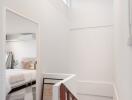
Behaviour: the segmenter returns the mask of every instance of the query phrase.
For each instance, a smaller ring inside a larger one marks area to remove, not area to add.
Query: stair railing
[[[71,92],[64,84],[61,84],[60,89],[60,100],[78,100]]]

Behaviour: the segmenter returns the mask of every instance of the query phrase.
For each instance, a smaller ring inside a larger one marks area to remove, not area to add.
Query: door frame
[[[6,38],[5,38],[7,30],[6,32],[6,12],[9,11],[21,17],[31,21],[32,22],[36,24],[38,28],[37,31],[36,37],[37,51],[37,64],[36,71],[37,73],[36,78],[37,76],[36,82],[37,80],[36,85],[36,89],[37,87],[36,94],[36,100],[40,100],[39,97],[40,99],[40,95],[38,94],[42,94],[39,92],[41,92],[40,88],[41,90],[41,86],[39,86],[41,78],[42,78],[42,75],[40,69],[41,71],[40,62],[40,26],[39,22],[31,18],[26,16],[19,12],[12,9],[8,7],[4,7],[4,33],[3,31],[4,35],[3,33],[4,38],[3,36],[4,40],[5,43],[6,40]],[[4,59],[6,55],[5,54],[4,52]],[[5,44],[4,45],[4,51],[5,49]],[[5,69],[6,71],[6,66]]]

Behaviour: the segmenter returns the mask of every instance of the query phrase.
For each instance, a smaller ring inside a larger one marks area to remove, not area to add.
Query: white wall
[[[108,25],[112,25],[113,23],[113,16],[112,18],[113,9],[112,11],[113,1],[111,0],[72,0],[72,4],[71,5],[73,9],[72,16],[73,16],[72,23],[72,28],[88,27],[92,27],[93,25],[93,27],[98,26]]]
[[[97,29],[89,29],[76,31],[72,31],[71,36],[70,34],[71,41],[72,39],[71,46],[71,62],[70,62],[73,73],[79,74],[78,75],[79,80],[96,81],[103,81],[112,82],[113,76],[112,78],[113,72],[113,68],[112,55],[112,28],[99,28]]]
[[[4,3],[3,5],[4,1],[5,0],[0,0],[0,100],[5,100],[5,66],[4,62],[5,64],[4,55],[4,37],[3,39],[4,35],[4,29],[3,31],[4,25],[3,26],[4,22],[4,8],[3,10]]]
[[[128,0],[114,0],[114,8],[115,30],[115,48],[115,56],[116,60],[115,65],[116,63],[115,74],[115,78],[116,88],[119,100],[132,100],[132,94],[131,96],[132,90],[132,77],[131,79],[132,73],[132,47],[129,47],[128,44],[129,31],[128,22]]]
[[[105,91],[109,92],[111,96],[110,97],[112,96],[112,90],[113,74],[114,63],[113,56],[113,6],[113,1],[111,0],[72,0],[72,10],[71,14],[72,20],[71,32],[69,33],[70,41],[70,66],[72,73],[76,73],[78,76],[79,85],[83,85],[87,87],[79,87],[79,91],[83,90],[84,88],[85,93],[82,94],[88,94],[90,90],[90,95],[95,95],[94,92],[95,88],[100,88],[102,92],[101,96],[109,96],[104,94]],[[110,88],[107,88],[108,84],[105,83],[109,83],[111,84]],[[105,88],[101,87],[100,83],[104,84]],[[95,84],[92,87],[91,84]],[[90,89],[86,88],[90,86]]]
[[[77,74],[79,75],[79,79],[82,80],[99,81],[103,81],[112,82],[113,80],[113,41],[113,32],[112,25],[113,23],[112,16],[113,18],[112,14],[113,8],[112,10],[113,5],[111,0],[73,0],[72,7],[72,12],[73,14],[72,19],[73,19],[71,31],[70,35],[70,43],[71,53],[70,51],[71,57],[70,66],[73,67],[73,71],[78,73]],[[96,14],[94,11],[96,8]],[[106,26],[109,25],[111,26]],[[85,12],[84,10],[85,8]],[[105,12],[104,10],[105,8]],[[92,17],[93,15],[93,19]],[[96,21],[95,19],[96,17]]]
[[[40,73],[44,71],[45,72],[62,72],[66,73],[68,70],[68,59],[68,52],[67,48],[68,44],[67,42],[68,38],[69,26],[69,22],[67,13],[67,9],[66,7],[61,0],[21,0],[13,0],[13,3],[11,0],[7,0],[6,5],[8,7],[15,10],[20,13],[39,22],[40,28],[40,38],[38,42],[40,44],[39,47],[40,66],[39,71]],[[39,92],[36,93],[40,94]]]

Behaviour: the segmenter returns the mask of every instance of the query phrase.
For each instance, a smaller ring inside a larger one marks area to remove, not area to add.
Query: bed
[[[31,70],[19,69],[7,69],[6,72],[6,91],[7,95],[18,90],[20,90],[27,87],[28,86],[30,86],[36,83],[36,71],[35,70]]]

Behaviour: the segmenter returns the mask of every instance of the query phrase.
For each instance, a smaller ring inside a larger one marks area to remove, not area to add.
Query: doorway
[[[5,11],[6,18],[5,19],[5,53],[6,62],[5,60],[6,70],[6,100],[36,100],[36,87],[39,85],[36,85],[37,81],[38,67],[39,62],[38,51],[38,44],[39,24],[35,21],[29,18],[24,15],[9,8],[6,8]]]

